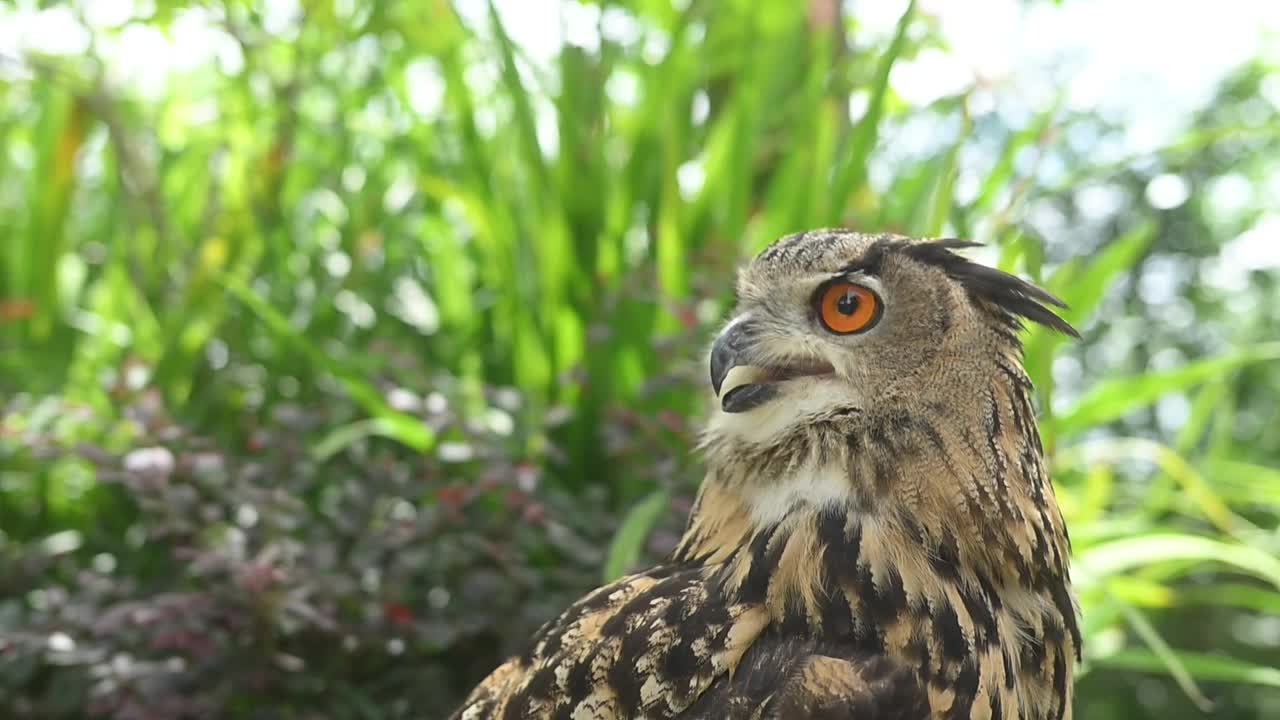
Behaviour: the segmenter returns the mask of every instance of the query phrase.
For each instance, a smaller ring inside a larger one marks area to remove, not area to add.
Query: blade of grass
[[[1190,388],[1243,366],[1259,362],[1280,359],[1280,343],[1265,343],[1244,348],[1230,354],[1189,363],[1173,370],[1143,373],[1131,376],[1106,379],[1093,386],[1075,405],[1053,418],[1046,418],[1046,423],[1058,434],[1069,434],[1112,421],[1150,405],[1166,394]]]
[[[515,131],[518,138],[520,150],[523,155],[525,168],[533,173],[533,178],[543,190],[552,190],[548,172],[537,135],[535,117],[529,92],[524,88],[516,62],[516,53],[513,43],[502,22],[494,3],[490,0],[488,4],[488,14],[490,25],[496,40],[501,62],[501,78],[513,105],[515,117]]]
[[[1104,438],[1058,452],[1054,458],[1056,466],[1065,467],[1082,464],[1117,463],[1135,460],[1154,463],[1164,473],[1180,485],[1189,499],[1196,503],[1199,510],[1224,534],[1236,536],[1247,530],[1259,530],[1231,511],[1227,504],[1217,495],[1191,463],[1172,449],[1160,443],[1142,438]],[[1148,507],[1157,512],[1159,507],[1148,501]]]
[[[1225,606],[1251,610],[1280,618],[1280,592],[1244,583],[1216,582],[1210,585],[1182,587],[1176,591],[1176,601],[1183,605]]]
[[[1073,574],[1082,588],[1098,582],[1106,577],[1138,568],[1165,563],[1215,563],[1230,566],[1251,574],[1280,588],[1280,560],[1264,550],[1237,543],[1231,543],[1202,536],[1174,533],[1153,533],[1148,535],[1114,540],[1082,549],[1075,558]]]
[[[1280,688],[1280,668],[1259,665],[1232,658],[1184,651],[1178,651],[1179,661],[1190,675],[1201,680],[1261,685]],[[1090,663],[1096,667],[1147,672],[1163,672],[1167,669],[1163,660],[1152,652],[1132,649],[1094,658]]]
[[[1166,608],[1176,604],[1177,594],[1168,584],[1162,582],[1130,575],[1132,576],[1111,576],[1105,585],[1105,592],[1114,599],[1119,600],[1116,605],[1126,607],[1130,604],[1138,607],[1153,608]]]
[[[850,197],[860,191],[866,180],[870,154],[876,143],[889,85],[889,78],[894,65],[905,49],[907,33],[915,15],[915,0],[911,0],[898,20],[892,40],[880,59],[871,86],[867,109],[853,130],[847,147],[836,161],[831,200],[828,204],[835,217],[841,217]]]
[[[1202,692],[1184,663],[1179,653],[1171,648],[1143,613],[1126,603],[1121,603],[1122,612],[1131,628],[1161,662],[1166,670],[1192,702],[1203,712],[1210,712],[1214,705]]]
[[[434,446],[435,436],[431,429],[420,419],[392,408],[371,384],[357,376],[311,342],[309,338],[291,325],[288,319],[247,286],[235,279],[224,277],[221,282],[227,290],[254,313],[277,338],[298,350],[311,362],[334,376],[350,396],[379,422],[378,431],[417,451],[424,452]]]
[[[325,462],[357,442],[372,437],[382,437],[399,442],[403,442],[400,436],[404,431],[393,419],[386,417],[375,417],[363,419],[335,428],[313,445],[309,454],[318,462]]]
[[[57,303],[57,266],[66,245],[65,229],[72,195],[78,183],[75,160],[92,124],[92,120],[87,103],[82,97],[69,95],[63,88],[48,87],[43,91],[47,94],[40,106],[43,111],[37,140],[38,166],[36,174],[42,181],[30,207],[32,214],[31,241],[19,244],[19,250],[26,246],[26,259],[20,257],[16,267],[21,269],[15,289],[20,295],[34,299],[34,311],[28,321],[28,326],[35,342],[45,342],[54,331],[55,320],[59,314]]]
[[[1235,498],[1242,504],[1280,508],[1280,470],[1244,461],[1220,457],[1209,457],[1204,463],[1206,476],[1227,496]]]
[[[650,532],[668,505],[668,492],[664,490],[657,490],[631,508],[622,522],[611,543],[603,571],[604,582],[609,582],[621,576],[636,563]]]
[[[934,177],[926,215],[922,228],[924,237],[939,237],[951,215],[954,199],[954,190],[958,174],[958,160],[960,152],[969,137],[972,127],[972,121],[967,112],[962,114],[962,125],[956,140],[945,153]]]
[[[976,198],[971,207],[971,214],[978,216],[991,210],[1000,191],[1011,186],[1015,171],[1015,161],[1020,151],[1042,138],[1051,126],[1063,98],[1063,94],[1059,94],[1051,107],[1037,114],[1027,126],[1011,135],[1005,143],[1000,155],[988,172]]]
[[[1150,219],[1141,222],[1108,244],[1086,268],[1072,277],[1069,286],[1053,288],[1068,305],[1062,312],[1063,317],[1074,324],[1081,324],[1087,319],[1106,296],[1106,292],[1117,278],[1130,271],[1136,266],[1156,236],[1156,225]]]
[[[1192,451],[1205,436],[1217,408],[1231,390],[1231,385],[1226,382],[1210,382],[1199,390],[1191,404],[1191,409],[1188,419],[1180,429],[1174,442],[1174,447],[1178,452],[1186,454]]]
[[[1092,314],[1113,282],[1136,265],[1155,236],[1155,226],[1149,222],[1143,222],[1109,243],[1095,259],[1082,269],[1075,263],[1062,265],[1046,283],[1050,290],[1060,296],[1068,306],[1060,314],[1079,329]],[[1051,368],[1054,352],[1067,338],[1037,325],[1029,334],[1025,344],[1024,363],[1042,398],[1051,396],[1054,388]]]

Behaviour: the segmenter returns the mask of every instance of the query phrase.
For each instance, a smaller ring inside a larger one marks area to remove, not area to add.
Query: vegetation
[[[1280,322],[1275,269],[1255,262],[1277,235],[1280,58],[1259,58],[1235,71],[1174,142],[1152,152],[1107,154],[1124,129],[1050,99],[1021,114],[1003,111],[1028,99],[980,82],[921,106],[896,90],[893,69],[945,44],[932,19],[908,4],[893,32],[879,36],[834,2],[760,3],[720,0],[564,3],[568,39],[545,59],[513,41],[500,13],[477,2],[204,2],[188,8],[160,0],[130,16],[77,18],[77,4],[43,11],[89,27],[75,51],[0,57],[0,715],[24,717],[438,717],[534,628],[581,592],[671,548],[699,476],[692,446],[706,391],[700,351],[730,300],[733,267],[781,233],[828,225],[978,239],[1001,266],[1030,276],[1066,298],[1082,343],[1028,331],[1026,348],[1058,491],[1071,528],[1086,637],[1077,717],[1248,718],[1280,714]],[[122,46],[165,47],[183,58],[155,89],[124,82],[112,60]]]

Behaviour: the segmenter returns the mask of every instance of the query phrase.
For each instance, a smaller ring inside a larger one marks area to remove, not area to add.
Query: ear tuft
[[[955,250],[980,246],[980,243],[954,239],[940,239],[925,241],[900,243],[895,249],[916,261],[940,268],[951,278],[959,283],[971,294],[1018,318],[1024,318],[1076,338],[1080,335],[1068,322],[1046,306],[1051,305],[1065,310],[1068,306],[1060,299],[1045,290],[1011,274],[973,262],[955,253]]]

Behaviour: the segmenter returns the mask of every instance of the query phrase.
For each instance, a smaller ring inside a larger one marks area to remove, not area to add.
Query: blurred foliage
[[[512,40],[499,12],[481,3],[225,2],[186,6],[160,0],[125,17],[90,22],[76,51],[0,59],[0,704],[16,717],[437,717],[542,621],[602,579],[656,558],[673,545],[699,476],[690,448],[705,394],[700,349],[730,300],[733,267],[780,234],[817,225],[967,237],[988,243],[992,260],[1037,279],[1069,300],[1083,343],[1028,332],[1027,350],[1060,499],[1070,522],[1087,637],[1077,717],[1272,717],[1280,712],[1280,324],[1276,270],[1253,260],[1280,232],[1280,65],[1261,57],[1234,72],[1171,145],[1127,154],[1117,121],[980,84],[918,107],[893,86],[893,67],[946,44],[933,20],[907,3],[896,29],[876,34],[834,1],[563,3],[563,25],[586,29],[543,60]],[[152,92],[122,81],[109,58],[122,46],[193,35],[211,43]],[[87,5],[48,8],[77,24]]]

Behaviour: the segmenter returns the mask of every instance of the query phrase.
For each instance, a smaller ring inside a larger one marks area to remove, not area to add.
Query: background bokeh
[[[666,0],[536,2],[289,0],[21,2],[0,3],[0,717],[439,717],[536,627],[585,590],[672,547],[700,474],[692,447],[707,393],[699,355],[728,302],[734,266],[784,232],[830,225],[982,240],[981,258],[1034,278],[1067,299],[1084,341],[1025,334],[1050,460],[1072,536],[1086,635],[1077,718],[1280,718],[1280,116],[1280,14],[1257,2],[897,2]]]

